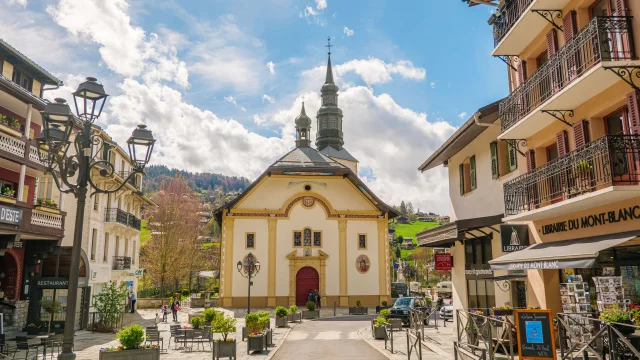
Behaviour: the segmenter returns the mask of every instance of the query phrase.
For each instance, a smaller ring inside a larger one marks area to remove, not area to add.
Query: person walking
[[[315,298],[314,291],[313,289],[309,291],[308,297],[308,301],[315,302]]]
[[[321,308],[321,296],[319,292],[319,291],[316,290],[315,293],[315,298],[316,308],[319,309]]]
[[[180,308],[180,303],[178,297],[179,296],[175,296],[173,301],[171,305],[171,309],[173,317],[173,321],[175,322],[178,322],[178,311]]]
[[[438,298],[437,303],[437,310],[439,311],[444,305],[444,296],[442,295]]]
[[[136,293],[132,293],[131,296],[131,313],[133,314],[135,311],[135,305],[137,300],[137,296]]]

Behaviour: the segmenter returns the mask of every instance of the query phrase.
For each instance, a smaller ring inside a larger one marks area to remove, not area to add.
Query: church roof
[[[295,148],[271,165],[270,168],[293,168],[291,169],[300,168],[325,168],[334,169],[345,168],[345,166],[337,162],[313,148],[306,146],[301,146]]]
[[[321,153],[328,156],[332,158],[336,158],[350,161],[359,162],[356,158],[351,155],[344,147],[342,147],[338,150],[337,150],[331,146],[327,146],[319,151]]]

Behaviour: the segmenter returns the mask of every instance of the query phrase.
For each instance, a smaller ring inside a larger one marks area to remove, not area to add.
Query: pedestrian
[[[316,290],[315,294],[315,298],[316,308],[319,309],[321,308],[321,296],[319,292],[319,291]]]
[[[437,306],[438,312],[444,305],[444,296],[442,295],[438,298],[437,302]]]
[[[132,293],[131,296],[131,313],[134,313],[135,311],[135,306],[137,299],[137,297],[136,293]]]
[[[175,322],[178,322],[178,311],[180,308],[180,303],[178,297],[179,296],[175,296],[173,301],[171,305],[171,309],[173,317],[173,321]]]
[[[168,322],[167,321],[168,305],[167,305],[163,303],[162,307],[161,305],[162,318],[162,322],[164,323]]]
[[[309,291],[308,297],[308,301],[315,302],[315,298],[314,291],[313,289]]]

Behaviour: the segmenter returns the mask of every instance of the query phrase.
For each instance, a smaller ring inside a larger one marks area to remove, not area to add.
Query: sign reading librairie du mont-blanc
[[[500,225],[500,232],[502,248],[502,252],[512,252],[521,250],[529,246],[529,233],[527,225]]]
[[[0,223],[3,223],[15,225],[20,225],[22,222],[22,209],[19,209],[2,205],[0,205]]]

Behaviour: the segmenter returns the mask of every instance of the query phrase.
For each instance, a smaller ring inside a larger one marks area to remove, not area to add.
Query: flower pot
[[[219,359],[222,357],[226,357],[236,359],[236,354],[237,344],[234,338],[233,342],[225,341],[217,341],[213,342],[213,359]]]
[[[491,312],[496,316],[508,316],[513,315],[514,311],[513,309],[491,309]]]
[[[12,204],[15,204],[17,200],[16,198],[10,196],[0,195],[0,202]]]
[[[17,127],[17,129],[4,124],[0,124],[0,131],[1,131],[7,134],[11,135],[15,137],[20,137],[23,135],[22,134]]]
[[[378,327],[373,326],[373,335],[374,339],[379,340],[385,340],[386,338],[386,331],[384,326]]]
[[[160,360],[160,348],[152,348],[150,349],[138,349],[118,351],[113,351],[99,352],[99,360]]]
[[[288,322],[297,322],[295,321],[301,322],[302,318],[302,314],[299,312],[295,314],[290,314],[287,316]]]
[[[287,317],[282,317],[280,318],[276,318],[275,323],[276,323],[276,327],[286,327],[288,322],[288,321]]]
[[[266,337],[263,333],[259,335],[251,335],[247,337],[247,354],[249,354],[253,351],[258,351],[263,352],[264,349],[265,351],[267,346],[266,343]]]
[[[376,314],[379,314],[381,310],[386,309],[390,308],[387,306],[388,307],[382,306],[376,306]]]
[[[619,331],[622,335],[629,335],[635,332],[635,330],[636,330],[631,321],[628,321],[623,323],[617,324],[610,324],[611,326],[612,327]],[[621,325],[623,324],[627,324],[630,326]]]
[[[313,311],[302,311],[302,318],[307,319],[312,319],[319,318],[319,310],[315,310]]]

